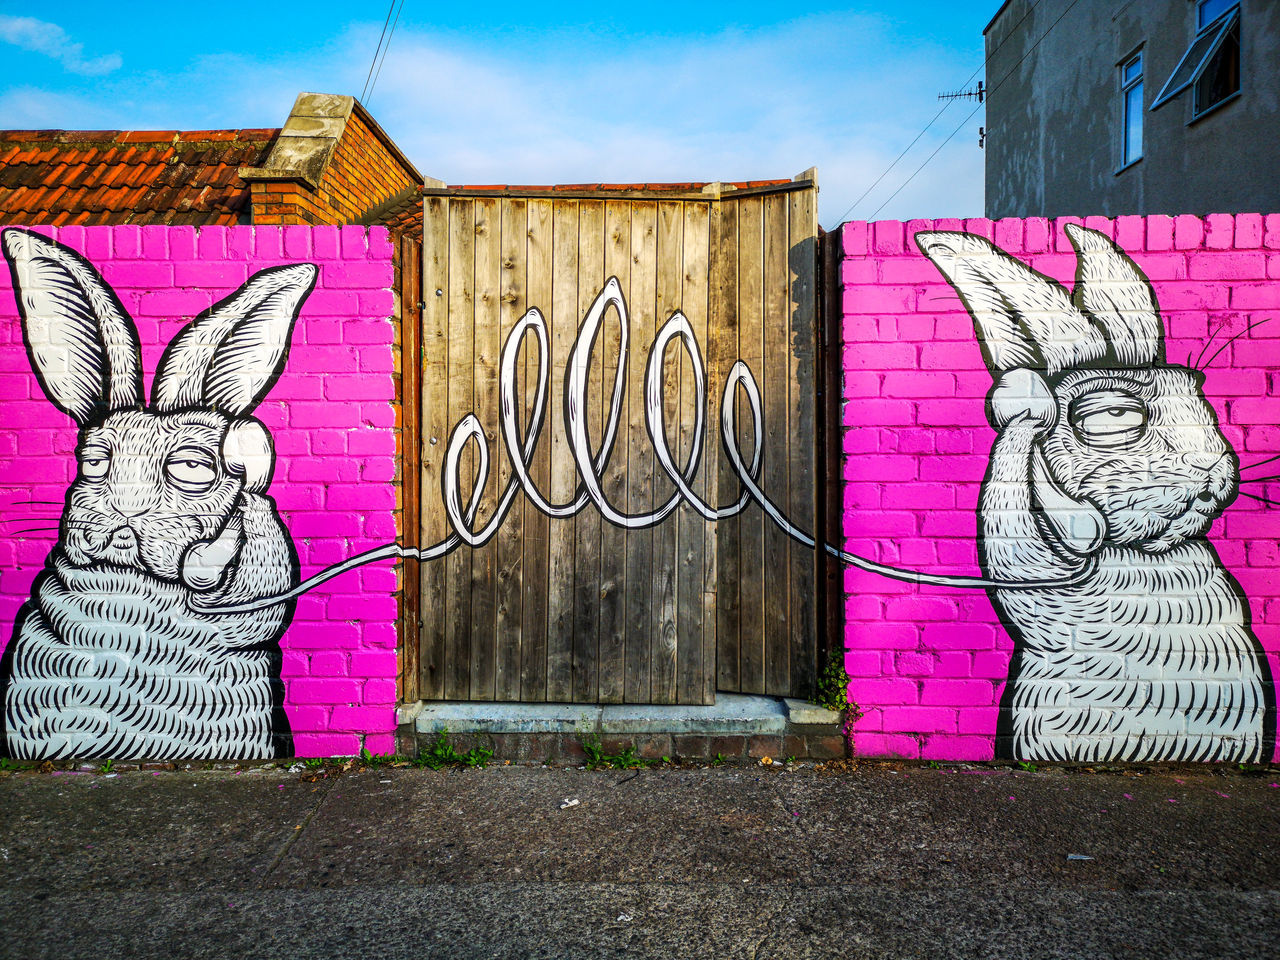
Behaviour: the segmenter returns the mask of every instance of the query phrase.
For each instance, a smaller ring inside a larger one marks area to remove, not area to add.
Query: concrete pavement
[[[1280,942],[1280,772],[1189,768],[1142,773],[945,768],[873,763],[838,772],[756,766],[595,771],[515,766],[439,771],[381,767],[312,782],[281,768],[196,772],[134,771],[117,774],[23,771],[0,779],[0,952],[9,957],[675,957],[1272,957]]]

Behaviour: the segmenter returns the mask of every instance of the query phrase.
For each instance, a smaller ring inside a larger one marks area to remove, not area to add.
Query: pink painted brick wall
[[[166,342],[197,313],[229,294],[257,270],[284,263],[313,262],[320,276],[297,321],[286,369],[256,413],[272,432],[278,459],[270,492],[296,542],[304,578],[343,558],[395,538],[393,371],[393,248],[384,227],[208,227],[120,226],[40,230],[86,256],[114,289],[139,326],[147,384]],[[355,754],[363,746],[375,753],[393,751],[397,632],[394,572],[386,562],[347,573],[303,596],[282,643],[286,704],[299,756]],[[0,529],[0,646],[8,642],[15,616],[54,541],[55,531],[21,533],[57,517],[66,487],[74,476],[75,425],[47,401],[28,364],[8,269],[0,271],[0,501],[5,522]]]
[[[1062,226],[1073,221],[1107,233],[1131,255],[1152,281],[1164,316],[1170,362],[1186,362],[1220,326],[1218,345],[1260,320],[1280,320],[1280,214],[1070,219],[893,221],[842,225],[845,530],[848,549],[875,560],[931,572],[976,574],[976,505],[994,433],[985,420],[984,399],[991,385],[969,317],[954,291],[916,247],[912,236],[922,230],[962,230],[980,234],[1043,273],[1072,286],[1076,260]],[[907,585],[850,569],[845,577],[850,698],[865,712],[853,729],[858,754],[960,760],[992,758],[999,702],[1013,645],[983,591]],[[1205,391],[1243,465],[1280,453],[1280,323],[1262,325],[1227,346],[1208,370]],[[1241,497],[1213,524],[1208,536],[1248,597],[1256,630],[1276,676],[1280,674],[1280,511]],[[1264,493],[1276,499],[1280,485],[1271,484]]]

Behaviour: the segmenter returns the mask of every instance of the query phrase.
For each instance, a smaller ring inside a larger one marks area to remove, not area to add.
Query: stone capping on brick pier
[[[751,695],[720,694],[713,705],[671,705],[460,702],[420,702],[401,705],[397,711],[397,750],[401,755],[414,756],[444,732],[460,751],[481,745],[493,750],[497,760],[548,762],[578,762],[586,759],[582,741],[598,737],[605,753],[617,753],[630,745],[643,758],[711,759],[718,755],[731,760],[758,759],[763,757],[825,760],[847,756],[841,714],[804,701]]]

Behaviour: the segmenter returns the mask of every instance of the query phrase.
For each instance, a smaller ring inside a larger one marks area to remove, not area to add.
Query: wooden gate
[[[474,412],[489,443],[491,474],[480,495],[476,530],[492,517],[513,470],[500,436],[499,361],[507,336],[530,307],[546,317],[550,343],[547,419],[528,466],[530,480],[552,504],[571,502],[582,490],[561,399],[579,325],[610,278],[616,278],[627,309],[630,350],[620,376],[626,381],[616,442],[601,472],[602,494],[625,514],[648,513],[677,492],[656,459],[643,411],[645,370],[657,331],[676,311],[685,314],[701,351],[707,386],[700,467],[689,486],[712,503],[735,501],[740,487],[720,451],[720,394],[733,362],[744,359],[757,377],[764,403],[762,487],[802,530],[815,530],[815,344],[817,247],[816,186],[811,171],[793,180],[733,189],[714,183],[701,191],[428,189],[424,199],[421,337],[404,336],[406,365],[420,349],[420,407],[405,416],[406,434],[416,412],[420,433],[420,543],[435,544],[452,532],[442,503],[446,448],[455,425]],[[816,555],[788,538],[753,505],[733,519],[711,524],[685,503],[652,528],[627,530],[604,519],[590,503],[573,517],[556,519],[521,494],[492,541],[419,566],[417,677],[405,676],[405,699],[671,703],[711,703],[717,690],[807,695],[815,668]],[[695,440],[695,373],[692,357],[673,344],[665,351],[663,409],[667,442],[677,463],[684,463]],[[611,306],[591,354],[584,415],[593,451],[602,443],[619,361],[619,317]],[[515,406],[523,426],[534,404],[538,366],[532,337],[518,357]],[[474,443],[463,451],[461,502],[467,502],[477,466]],[[752,452],[750,416],[740,397],[737,419],[744,453]]]

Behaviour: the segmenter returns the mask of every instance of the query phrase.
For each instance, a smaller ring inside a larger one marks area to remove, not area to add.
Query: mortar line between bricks
[[[331,794],[339,777],[330,778],[327,786],[312,808],[295,829],[290,837],[285,840],[277,854],[258,882],[258,889],[264,889],[266,883],[288,854],[292,847],[306,831],[314,818]]]

